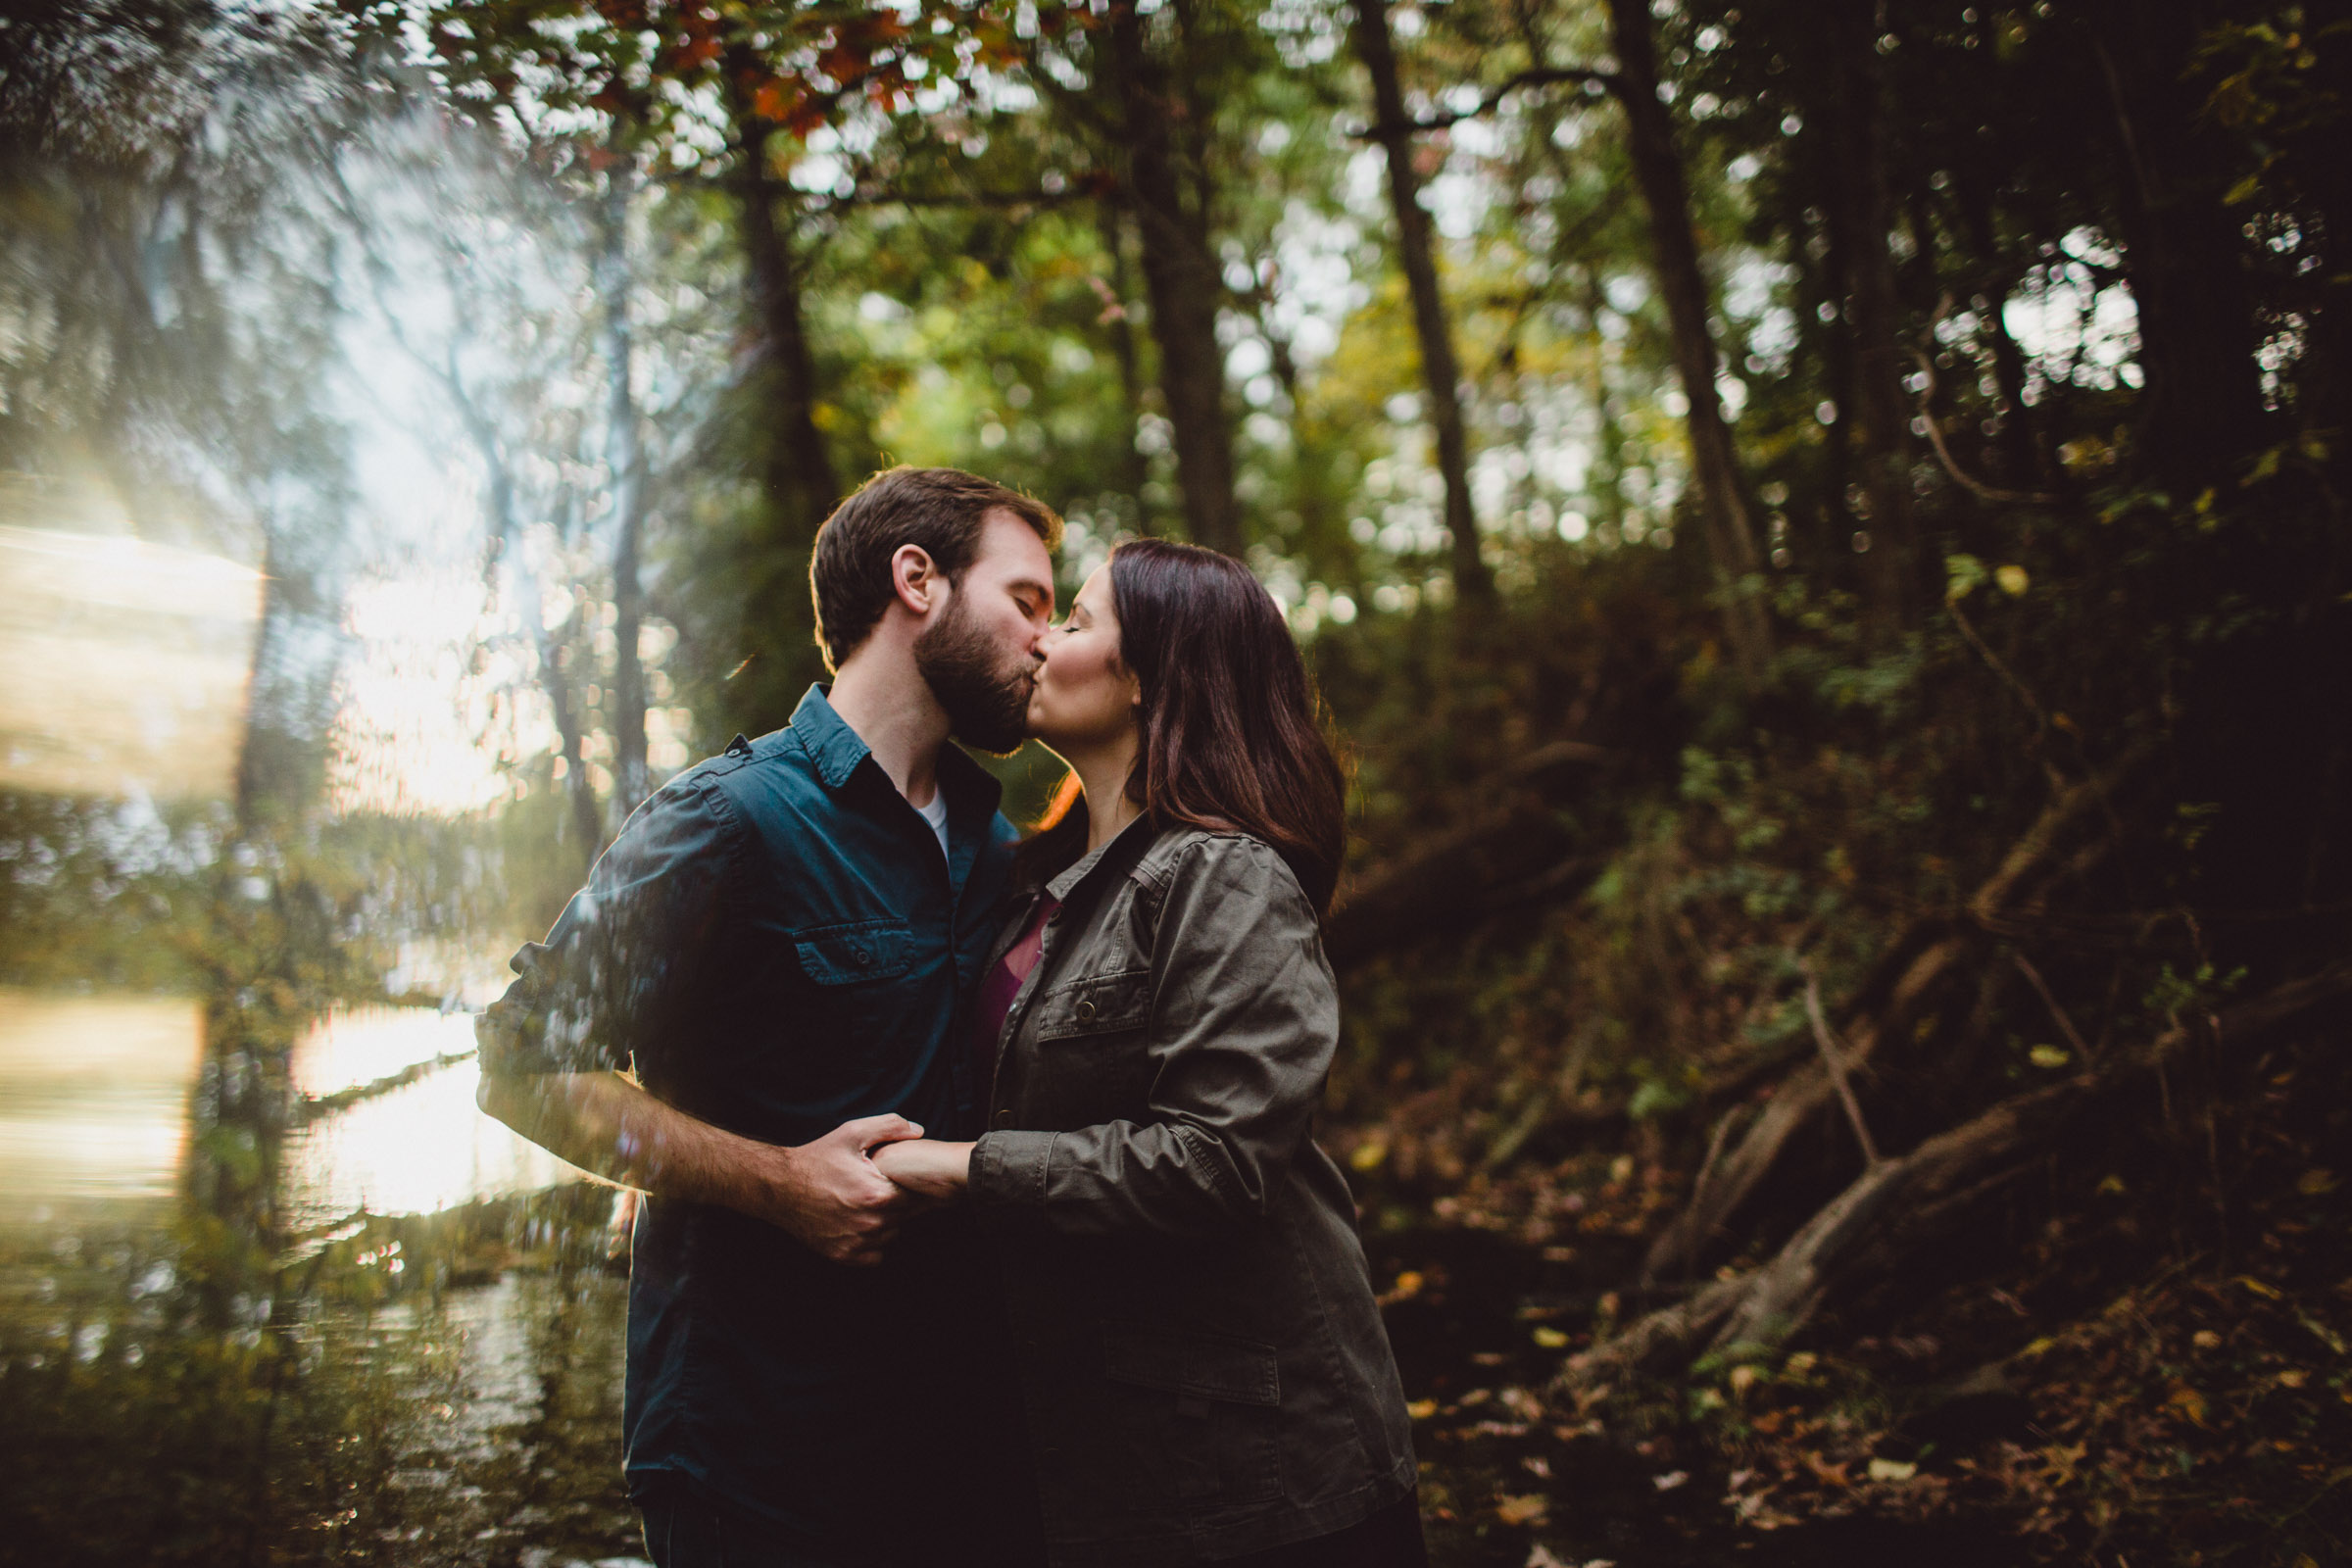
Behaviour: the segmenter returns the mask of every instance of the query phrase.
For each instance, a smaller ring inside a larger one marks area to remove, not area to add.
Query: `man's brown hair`
[[[1028,496],[959,469],[899,466],[876,473],[835,509],[817,533],[810,564],[811,591],[816,614],[816,640],[831,670],[863,644],[894,596],[890,560],[900,547],[910,544],[924,550],[952,584],[958,586],[977,556],[987,514],[1002,508],[1027,523],[1053,552],[1059,547],[1063,521],[1052,509]]]

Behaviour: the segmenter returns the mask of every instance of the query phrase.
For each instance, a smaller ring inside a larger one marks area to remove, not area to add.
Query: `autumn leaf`
[[[817,68],[838,84],[847,85],[862,75],[870,63],[870,55],[839,43],[820,52],[816,59]]]
[[[760,84],[752,94],[754,111],[760,118],[776,122],[782,122],[789,119],[802,95],[795,84],[781,78],[772,78]]]
[[[2204,1396],[2194,1389],[2182,1384],[2176,1387],[2166,1402],[2168,1406],[2177,1410],[2186,1419],[2200,1428],[2205,1427],[2208,1406]]]
[[[1548,1497],[1540,1494],[1501,1496],[1496,1500],[1495,1511],[1504,1524],[1511,1526],[1522,1526],[1542,1522],[1548,1511]]]

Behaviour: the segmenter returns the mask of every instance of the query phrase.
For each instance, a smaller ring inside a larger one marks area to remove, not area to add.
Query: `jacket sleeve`
[[[499,1076],[625,1069],[658,1047],[722,930],[735,820],[715,792],[692,777],[671,782],[634,812],[542,941],[524,945],[510,961],[518,978],[486,1011],[480,1029],[483,1072]]]
[[[1280,857],[1254,839],[1205,839],[1177,862],[1154,939],[1155,995],[1149,1052],[1153,1072],[1147,1122],[1115,1121],[1063,1132],[1014,1130],[986,1134],[974,1150],[969,1182],[973,1199],[987,1206],[1030,1211],[1049,1228],[1073,1235],[1148,1231],[1196,1236],[1255,1222],[1266,1213],[1270,1195],[1307,1138],[1337,1046],[1338,1001],[1314,910]]]

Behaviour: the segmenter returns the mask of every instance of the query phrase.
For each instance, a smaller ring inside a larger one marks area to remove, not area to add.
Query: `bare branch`
[[[2045,1004],[2061,1030],[2084,1062],[2095,1064],[2095,1054],[2081,1034],[2036,968],[2021,951],[2012,955],[2015,965]]]
[[[1517,74],[1488,91],[1476,106],[1466,111],[1441,113],[1425,118],[1406,120],[1401,125],[1389,122],[1377,122],[1351,134],[1355,140],[1376,141],[1399,130],[1407,134],[1446,129],[1463,122],[1492,116],[1510,96],[1530,88],[1571,83],[1592,84],[1615,91],[1619,79],[1614,73],[1587,68],[1534,68]]]
[[[1805,973],[1804,1004],[1816,1043],[1869,1167],[1876,1167],[1882,1163],[1882,1156],[1869,1131],[1837,1048],[1822,1006],[1818,979],[1807,965]]]

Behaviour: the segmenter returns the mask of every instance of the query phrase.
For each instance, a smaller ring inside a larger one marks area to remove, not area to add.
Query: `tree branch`
[[[1350,134],[1356,140],[1374,142],[1398,131],[1409,134],[1447,129],[1464,122],[1494,115],[1510,96],[1526,89],[1573,82],[1597,85],[1614,92],[1619,79],[1614,73],[1586,68],[1537,68],[1517,73],[1486,93],[1473,109],[1395,122],[1378,122]]]
[[[1881,1165],[1883,1157],[1868,1128],[1836,1047],[1821,1002],[1818,979],[1807,964],[1805,971],[1804,1004],[1818,1049],[1843,1106],[1868,1167]]]

